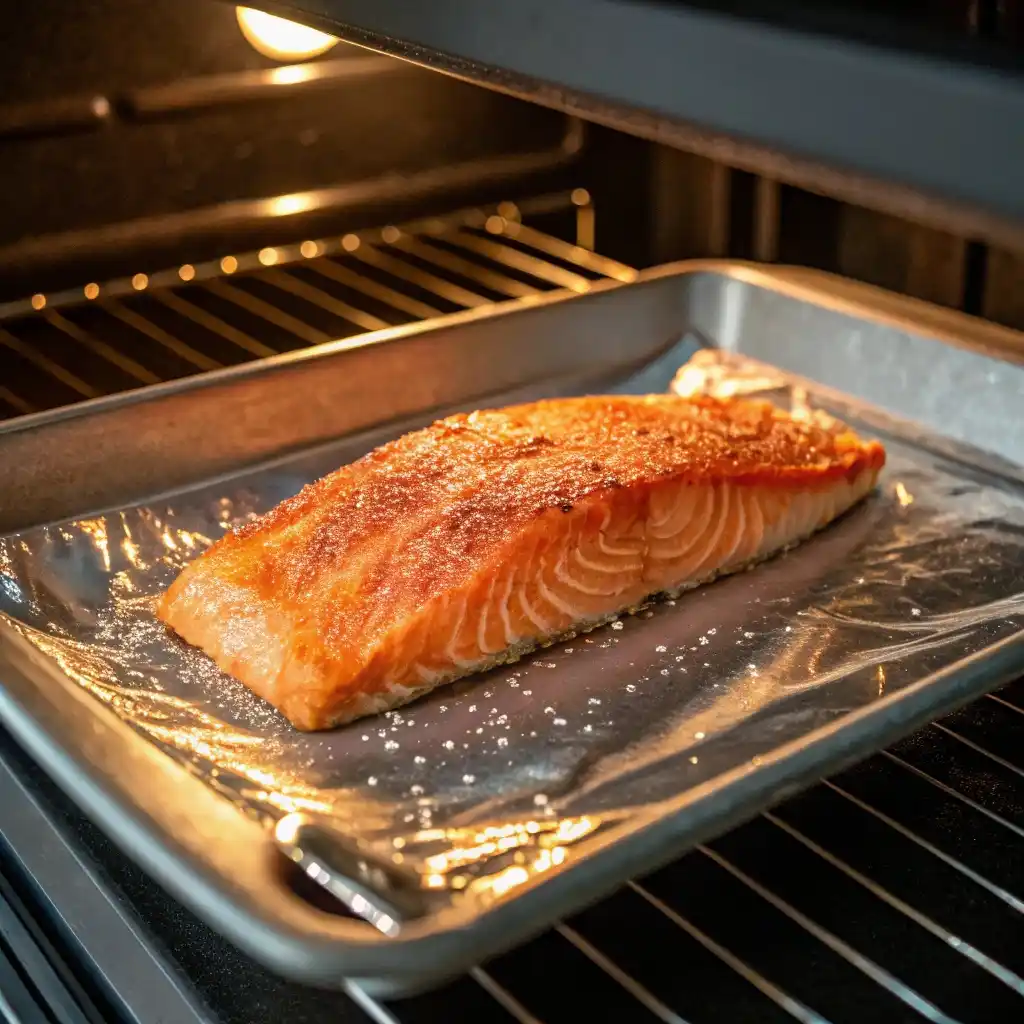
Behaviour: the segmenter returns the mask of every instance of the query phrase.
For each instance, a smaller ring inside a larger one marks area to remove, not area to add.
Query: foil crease
[[[357,453],[344,443],[164,500],[0,538],[0,628],[18,632],[116,715],[244,811],[271,825],[295,810],[319,816],[357,842],[418,872],[424,886],[459,899],[493,900],[570,859],[594,834],[654,810],[656,805],[736,767],[754,764],[771,751],[1021,630],[1024,619],[1024,489],[1019,484],[893,436],[884,436],[890,458],[877,492],[850,514],[796,550],[759,567],[537,652],[518,663],[440,689],[407,707],[326,733],[302,734],[207,658],[168,633],[152,614],[152,601],[184,565],[224,532],[261,513]],[[771,369],[704,353],[680,372],[673,386],[680,392],[763,394],[805,416],[828,417],[829,411]]]

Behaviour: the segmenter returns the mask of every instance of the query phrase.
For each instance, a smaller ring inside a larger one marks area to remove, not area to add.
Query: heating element
[[[382,1002],[353,987],[350,998],[282,982],[245,958],[162,893],[87,822],[4,739],[2,752],[82,852],[87,862],[173,969],[182,968],[198,1010],[219,1023],[267,1020],[268,1007],[288,1005],[290,1020],[422,1023],[442,1019],[557,1024],[582,1020],[653,1021],[729,1024],[734,1022],[999,1021],[1016,1019],[1024,1008],[1024,794],[1024,687],[1018,682],[922,730],[908,739],[625,888],[533,940],[429,995]],[[584,292],[595,279],[633,280],[631,268],[593,253],[594,211],[587,194],[577,191],[393,227],[301,242],[27,298],[0,308],[0,409],[10,417],[381,328],[559,288]],[[89,987],[89,977],[64,979],[17,964],[22,988],[46,1002],[70,986]],[[569,229],[563,239],[532,226],[561,217]],[[186,998],[167,1020],[189,1019]],[[79,934],[90,957],[97,937]]]

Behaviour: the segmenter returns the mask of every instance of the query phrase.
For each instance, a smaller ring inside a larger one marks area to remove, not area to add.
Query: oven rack
[[[467,210],[405,224],[275,246],[147,273],[143,272],[0,304],[0,418],[28,414],[393,326],[562,288],[583,293],[597,280],[633,281],[635,270],[594,252],[595,209],[588,191],[579,190]],[[561,216],[571,225],[572,242],[533,226],[532,221]],[[286,215],[289,196],[277,199]]]
[[[288,1005],[290,1018],[308,1024],[433,1024],[440,1020],[470,1020],[484,1024],[574,1024],[581,1020],[677,1024],[849,1024],[929,1021],[985,1024],[1019,1019],[1024,1003],[1024,757],[1021,753],[1024,683],[1019,681],[925,728],[914,735],[627,887],[516,949],[432,993],[399,1000],[379,1000],[352,986],[346,996],[284,982],[228,945],[122,855],[0,734],[6,771],[14,765],[51,822],[58,822],[102,885],[103,915],[84,906],[87,885],[49,848],[25,814],[20,838],[32,855],[20,864],[57,905],[66,896],[83,925],[69,936],[95,970],[84,985],[103,975],[114,990],[131,994],[130,1017],[176,1024],[262,1024],[268,1007]],[[123,932],[113,931],[109,906],[115,906]]]
[[[1020,681],[963,709],[652,874],[438,993],[389,1005],[355,993],[364,1011],[379,1024],[419,1024],[445,1006],[460,1019],[529,1024],[597,1020],[702,1024],[799,1021],[808,1024],[874,1021],[992,1022],[1017,1019],[1024,1009],[1024,897],[1024,762],[1020,742],[1024,716],[1024,685]],[[485,1012],[488,997],[501,1008]]]

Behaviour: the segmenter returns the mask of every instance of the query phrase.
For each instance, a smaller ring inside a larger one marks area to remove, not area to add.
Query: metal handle
[[[386,935],[396,936],[404,924],[427,913],[430,908],[429,896],[423,889],[418,875],[366,852],[332,827],[300,812],[283,817],[275,827],[274,836],[279,848],[313,880],[333,895],[347,908]]]

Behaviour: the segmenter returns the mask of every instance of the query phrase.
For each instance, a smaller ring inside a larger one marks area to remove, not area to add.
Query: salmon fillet
[[[189,565],[157,602],[158,617],[304,730],[322,729],[406,703],[443,683],[519,657],[539,644],[604,622],[657,593],[675,593],[750,565],[800,541],[844,512],[872,489],[886,457],[881,444],[863,441],[843,427],[797,421],[765,402],[662,395],[562,399],[450,417],[384,445],[309,486],[262,517],[226,535]]]

